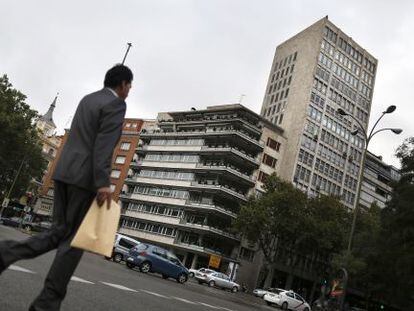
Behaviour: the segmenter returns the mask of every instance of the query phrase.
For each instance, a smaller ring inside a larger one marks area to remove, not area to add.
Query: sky
[[[105,71],[115,64],[121,62],[128,42],[133,44],[126,63],[134,72],[133,87],[127,101],[127,117],[154,119],[159,111],[189,110],[192,106],[199,109],[214,105],[238,102],[243,94],[242,104],[259,113],[276,46],[326,15],[329,19],[379,60],[371,114],[371,123],[390,105],[396,105],[398,110],[382,119],[382,127],[400,127],[404,131],[399,137],[387,131],[372,139],[370,151],[382,156],[386,163],[400,166],[393,154],[406,137],[414,135],[414,106],[412,93],[414,86],[414,1],[361,0],[335,1],[322,0],[302,1],[257,0],[253,1],[235,0],[125,0],[121,1],[91,0],[54,1],[48,0],[29,1],[15,0],[0,0],[1,13],[0,24],[0,74],[7,74],[12,84],[27,96],[27,103],[42,114],[46,112],[55,95],[60,92],[54,116],[60,134],[68,126],[80,99],[85,95],[101,88]]]

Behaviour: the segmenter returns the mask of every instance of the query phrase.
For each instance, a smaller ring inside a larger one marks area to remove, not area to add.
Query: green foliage
[[[336,252],[343,248],[347,226],[349,219],[347,212],[337,198],[325,196],[314,198],[307,198],[306,194],[289,183],[281,180],[276,175],[272,175],[267,180],[265,184],[266,193],[261,198],[253,198],[242,208],[235,224],[236,228],[240,231],[249,239],[258,243],[265,256],[267,263],[271,264],[281,260],[288,262],[291,267],[297,265],[296,255],[321,255],[328,262],[331,252]]]
[[[381,213],[381,226],[376,245],[376,251],[370,258],[370,273],[371,279],[375,280],[376,285],[373,290],[385,297],[389,301],[399,304],[403,309],[410,310],[414,310],[414,283],[413,279],[414,273],[414,169],[414,136],[405,141],[403,145],[398,148],[396,155],[400,159],[402,178],[395,186],[391,199]]]
[[[0,198],[5,196],[14,178],[23,159],[25,160],[19,177],[12,193],[12,197],[18,197],[23,194],[29,185],[32,178],[40,178],[45,168],[45,162],[42,157],[41,150],[41,145],[34,121],[38,116],[37,112],[31,109],[25,102],[26,96],[19,91],[13,88],[6,75],[0,77],[0,183]]]

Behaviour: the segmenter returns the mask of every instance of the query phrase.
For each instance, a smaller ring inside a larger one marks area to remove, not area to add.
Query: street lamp
[[[390,105],[386,110],[382,112],[381,116],[377,120],[369,133],[366,131],[358,119],[356,119],[353,115],[348,113],[341,108],[338,108],[337,111],[341,116],[347,116],[351,118],[358,124],[359,128],[351,132],[351,135],[356,135],[359,133],[363,134],[364,138],[364,147],[358,181],[358,188],[357,188],[355,204],[353,214],[353,219],[350,233],[348,242],[347,253],[348,257],[351,253],[352,245],[355,229],[357,216],[359,211],[359,202],[365,164],[367,151],[368,151],[368,146],[373,136],[380,132],[385,131],[390,131],[397,135],[402,133],[403,130],[399,128],[384,128],[374,131],[380,120],[387,114],[394,112],[396,109],[396,105]]]

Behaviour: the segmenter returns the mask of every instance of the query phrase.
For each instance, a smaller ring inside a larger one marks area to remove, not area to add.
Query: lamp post
[[[360,132],[364,135],[364,148],[362,156],[362,160],[360,169],[359,173],[358,184],[355,203],[354,207],[352,224],[350,233],[348,241],[347,252],[348,257],[351,254],[353,238],[355,230],[356,222],[359,210],[359,202],[365,164],[367,151],[368,151],[368,146],[372,138],[377,134],[383,131],[391,131],[395,134],[399,134],[402,133],[402,129],[396,128],[383,128],[375,131],[376,128],[379,122],[385,115],[394,112],[397,106],[391,105],[384,111],[375,123],[369,133],[365,130],[360,121],[351,114],[349,114],[341,108],[338,108],[337,111],[341,116],[347,116],[353,119],[357,123],[359,128],[350,133],[355,136]]]

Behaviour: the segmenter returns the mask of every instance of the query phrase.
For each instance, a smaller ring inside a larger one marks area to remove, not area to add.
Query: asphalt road
[[[175,280],[163,280],[160,276],[153,274],[145,274],[127,269],[124,264],[117,264],[92,254],[85,254],[69,285],[68,293],[62,307],[62,311],[78,311],[121,310],[125,311],[164,310],[178,310],[189,311],[199,310],[212,311],[216,310],[237,311],[266,310],[277,310],[274,308],[266,306],[261,299],[242,293],[233,294],[223,290],[211,288],[198,284],[192,280],[183,285],[178,284]],[[51,252],[32,260],[18,262],[13,265],[0,276],[0,311],[26,311],[32,300],[36,297],[43,285],[43,282],[55,253]],[[0,240],[9,239],[23,239],[28,236],[15,229],[0,225]]]

